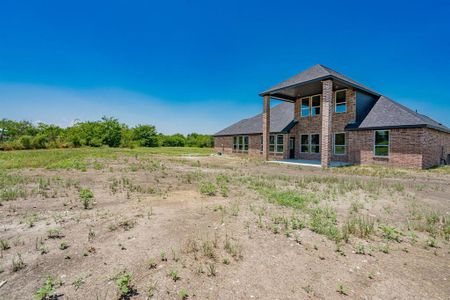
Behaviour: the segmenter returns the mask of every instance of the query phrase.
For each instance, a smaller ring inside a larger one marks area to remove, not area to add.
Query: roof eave
[[[412,124],[410,125],[393,125],[381,126],[361,127],[348,127],[348,126],[344,129],[347,131],[354,131],[375,130],[396,129],[422,128],[426,128],[433,129],[438,131],[450,133],[450,129],[443,128],[436,126],[435,126],[428,124]]]

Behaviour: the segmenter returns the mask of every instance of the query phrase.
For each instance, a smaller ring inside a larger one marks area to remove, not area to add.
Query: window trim
[[[347,137],[345,132],[335,132],[333,135],[333,154],[337,156],[343,156],[347,155]],[[339,134],[344,134],[344,140],[345,144],[343,145],[336,145],[336,135]],[[344,147],[344,153],[336,153],[336,146],[343,147]]]
[[[347,89],[339,89],[341,90],[336,90],[334,93],[334,105],[335,109],[334,112],[337,113],[345,113],[349,110],[347,110],[348,106],[347,91]],[[341,112],[337,112],[337,93],[344,91],[345,91],[345,111]]]
[[[305,97],[300,98],[300,117],[307,117],[311,116],[311,97],[309,96]],[[308,99],[308,113],[307,115],[303,115],[303,100],[306,100],[304,99]]]
[[[374,130],[373,137],[373,156],[377,158],[389,158],[390,156],[390,141],[391,139],[390,130],[386,129],[387,130],[380,129],[382,130]],[[376,132],[380,132],[378,131],[384,131],[388,132],[388,144],[387,146],[381,145],[381,146],[379,145],[378,147],[386,147],[388,148],[388,152],[387,155],[383,156],[384,155],[376,155]]]

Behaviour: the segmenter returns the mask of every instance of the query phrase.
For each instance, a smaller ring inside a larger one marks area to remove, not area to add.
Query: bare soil
[[[192,299],[450,299],[450,245],[445,235],[450,209],[450,175],[423,171],[413,171],[375,176],[371,174],[288,166],[230,157],[168,157],[161,155],[149,155],[144,158],[122,157],[102,161],[103,167],[84,171],[36,169],[7,170],[8,174],[23,176],[27,180],[20,185],[27,191],[27,197],[0,202],[0,238],[10,246],[1,251],[0,265],[3,271],[0,275],[0,282],[7,281],[0,289],[0,299],[32,299],[49,275],[55,279],[56,299],[116,299],[120,297],[116,282],[121,273],[132,273],[131,292],[122,299],[181,299],[183,291]],[[325,234],[314,232],[309,225],[310,219],[303,211],[271,201],[250,183],[252,179],[273,183],[275,188],[290,189],[315,195],[316,201],[308,206],[329,206],[337,213],[336,227],[340,229],[351,216],[367,216],[374,220],[376,228],[369,237],[350,236],[347,240],[337,242]],[[276,217],[290,218],[295,215],[305,221],[305,228],[288,229]],[[95,196],[89,209],[84,209],[78,193],[81,187],[90,189]],[[398,231],[398,240],[387,237],[381,228],[384,224]],[[427,217],[434,211],[439,219],[434,223],[437,233],[427,227]],[[17,253],[23,258],[24,267],[14,272],[12,262],[18,259]],[[216,190],[210,194],[201,187],[210,182]],[[347,183],[363,182],[361,187],[344,188]],[[58,237],[49,237],[49,229],[60,230]],[[319,178],[332,178],[340,183],[324,183]],[[68,249],[60,249],[61,243],[66,243]],[[300,187],[304,178],[310,179],[307,183]]]

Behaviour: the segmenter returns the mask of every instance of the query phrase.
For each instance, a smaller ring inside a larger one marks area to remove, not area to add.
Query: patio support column
[[[332,80],[323,80],[322,83],[322,118],[321,141],[321,150],[320,148],[321,156],[321,166],[325,168],[330,166],[332,153],[332,125],[333,101],[332,90],[333,84]]]
[[[269,158],[269,146],[270,124],[270,97],[269,95],[265,95],[263,99],[263,105],[262,122],[263,122],[262,126],[263,148],[263,159],[267,161]]]

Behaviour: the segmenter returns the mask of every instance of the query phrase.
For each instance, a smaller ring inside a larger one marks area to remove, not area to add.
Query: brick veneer
[[[450,151],[450,134],[426,128],[409,128],[405,129],[390,129],[390,146],[389,157],[384,158],[374,157],[374,130],[356,131],[352,131],[348,132],[348,137],[349,161],[356,164],[377,164],[410,168],[429,168],[439,164],[443,151],[445,157]]]

